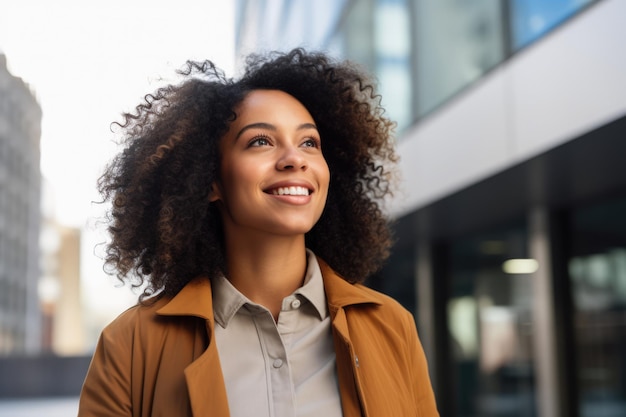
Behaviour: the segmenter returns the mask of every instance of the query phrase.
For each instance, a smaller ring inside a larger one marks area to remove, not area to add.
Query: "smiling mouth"
[[[311,190],[305,187],[297,186],[291,186],[287,187],[280,187],[270,190],[270,193],[274,195],[288,195],[303,196],[307,196],[311,194]]]

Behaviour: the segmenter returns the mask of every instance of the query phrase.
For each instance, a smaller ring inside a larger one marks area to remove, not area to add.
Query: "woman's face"
[[[225,232],[228,238],[247,238],[256,234],[281,235],[303,235],[311,229],[321,216],[327,197],[330,176],[328,166],[321,151],[321,139],[312,117],[304,106],[289,94],[276,90],[252,90],[236,109],[237,116],[220,142],[221,156],[220,180],[214,184],[211,194],[211,201],[219,201]]]

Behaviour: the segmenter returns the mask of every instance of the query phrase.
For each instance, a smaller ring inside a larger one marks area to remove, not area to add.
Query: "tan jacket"
[[[228,402],[216,344],[212,340],[214,324],[210,280],[205,278],[191,281],[173,298],[160,300],[152,306],[135,306],[124,313],[103,330],[86,378],[80,398],[79,417],[147,416],[172,417],[229,417]],[[331,316],[343,413],[345,417],[364,417],[438,416],[428,374],[426,361],[411,314],[390,298],[360,285],[352,285],[341,278],[325,263],[319,260]]]

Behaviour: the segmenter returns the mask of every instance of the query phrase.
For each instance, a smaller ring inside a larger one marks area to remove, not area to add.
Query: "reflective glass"
[[[467,417],[512,416],[536,416],[534,381],[534,359],[532,345],[533,324],[531,315],[532,301],[531,279],[528,273],[504,273],[503,265],[506,260],[527,257],[527,240],[525,228],[519,224],[503,230],[454,241],[450,249],[450,266],[449,296],[447,303],[448,327],[451,343],[450,349],[455,397],[455,415]]]
[[[512,49],[516,50],[528,44],[542,36],[555,27],[595,0],[510,0]]]
[[[375,38],[374,38],[376,67],[375,71],[380,83],[380,90],[383,99],[382,104],[386,109],[390,118],[397,122],[399,131],[410,125],[413,120],[412,101],[411,52],[411,40],[410,21],[407,2],[403,0],[378,0],[374,17]]]
[[[382,97],[382,105],[385,109],[387,117],[397,123],[399,132],[414,122],[413,97],[414,84],[412,74],[412,38],[409,0],[362,0],[352,3],[344,22],[335,35],[328,43],[329,48],[340,53],[344,57],[362,65],[375,76],[378,90]]]
[[[573,320],[580,417],[626,416],[626,216],[626,198],[577,210],[573,213],[572,230],[572,255],[568,264],[574,310]]]
[[[414,64],[416,81],[415,91],[416,97],[416,115],[420,117],[430,112],[504,59],[505,43],[502,14],[502,2],[498,0],[475,0],[469,1],[447,0],[414,0],[414,15],[416,51]]]

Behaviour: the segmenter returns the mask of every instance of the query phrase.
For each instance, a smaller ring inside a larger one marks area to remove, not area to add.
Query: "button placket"
[[[274,415],[281,415],[290,416],[295,414],[294,394],[290,378],[290,367],[287,358],[287,352],[278,329],[279,323],[276,323],[268,311],[264,315],[257,317],[260,326],[263,330],[261,331],[264,348],[263,348],[266,361],[267,371],[270,373],[268,383],[271,396],[273,400],[274,408]],[[284,320],[282,313],[279,317],[278,321]]]

